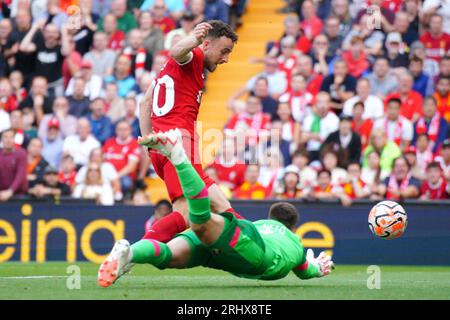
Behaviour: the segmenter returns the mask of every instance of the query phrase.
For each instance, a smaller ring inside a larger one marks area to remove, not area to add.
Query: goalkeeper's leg
[[[107,287],[111,285],[123,275],[130,271],[134,264],[150,264],[160,269],[171,268],[179,268],[192,267],[192,261],[190,264],[191,252],[191,247],[186,238],[180,237],[176,237],[166,244],[152,239],[144,239],[130,245],[128,241],[123,239],[116,242],[111,252],[99,268],[98,275],[98,282],[100,286]]]
[[[185,197],[188,203],[189,218],[191,223],[191,228],[202,242],[208,245],[213,243],[218,239],[224,228],[225,222],[222,216],[211,213],[210,206],[210,200],[208,196],[208,190],[204,182],[200,177],[188,158],[182,145],[182,139],[180,130],[177,129],[162,133],[156,133],[147,137],[147,146],[157,150],[166,156],[175,168]]]

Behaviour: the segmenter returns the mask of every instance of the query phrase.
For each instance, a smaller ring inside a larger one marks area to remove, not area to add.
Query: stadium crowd
[[[283,12],[289,12],[284,21],[284,34],[267,45],[266,56],[253,58],[249,63],[264,63],[264,69],[230,97],[228,107],[233,114],[225,126],[223,145],[216,158],[205,170],[220,186],[229,198],[246,199],[336,199],[349,206],[354,199],[447,199],[450,194],[450,2],[437,0],[315,0],[288,0]],[[1,138],[0,161],[0,201],[7,201],[13,196],[26,194],[36,198],[55,198],[66,196],[95,200],[104,205],[126,200],[134,204],[149,204],[143,181],[146,176],[153,174],[147,153],[135,142],[139,132],[139,102],[168,57],[168,49],[203,20],[219,19],[239,28],[247,0],[2,0],[0,8],[0,126]]]

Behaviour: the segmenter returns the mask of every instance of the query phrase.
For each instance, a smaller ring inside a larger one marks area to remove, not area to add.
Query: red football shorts
[[[165,183],[170,199],[172,202],[183,195],[182,189],[175,169],[168,159],[164,155],[151,151],[149,154],[156,173]],[[194,168],[205,183],[206,187],[208,188],[215,183],[209,176],[204,173],[202,166],[199,160],[199,151],[198,144],[193,142],[189,137],[183,137],[183,146]]]

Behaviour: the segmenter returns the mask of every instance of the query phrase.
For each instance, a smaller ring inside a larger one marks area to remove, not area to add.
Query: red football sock
[[[231,207],[228,209],[224,211],[232,213],[238,220],[244,220],[245,218],[238,213],[232,208]]]
[[[183,216],[180,212],[174,211],[155,222],[146,232],[143,239],[151,239],[166,243],[172,239],[176,234],[186,230],[187,226]]]

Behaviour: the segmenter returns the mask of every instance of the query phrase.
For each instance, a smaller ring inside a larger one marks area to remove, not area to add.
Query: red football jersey
[[[104,156],[105,160],[113,165],[118,172],[122,170],[128,163],[129,160],[139,160],[140,156],[141,149],[139,145],[135,139],[131,139],[125,143],[119,143],[116,138],[109,138],[105,143],[103,147]],[[136,171],[130,174],[130,177],[134,179],[136,178]]]
[[[421,95],[417,92],[413,90],[411,90],[405,100],[401,99],[399,92],[395,92],[391,93],[386,96],[384,104],[386,109],[387,102],[392,98],[400,98],[402,102],[400,114],[405,117],[409,120],[411,120],[414,114],[417,113],[423,115],[422,105],[423,103],[423,99]]]
[[[432,36],[428,31],[420,37],[420,41],[423,43],[426,48],[426,57],[433,60],[440,61],[444,55],[448,53],[450,49],[450,35],[446,33],[442,33],[440,37],[436,38],[432,37]]]
[[[188,62],[181,65],[171,57],[160,72],[154,83],[153,99],[152,106],[152,124],[154,131],[166,131],[171,129],[178,128],[182,131],[183,136],[188,136],[194,141],[196,132],[195,127],[200,105],[202,92],[204,85],[204,56],[203,51],[199,48],[194,48],[192,57]]]
[[[421,194],[423,195],[427,195],[428,198],[432,200],[435,199],[446,199],[450,198],[450,196],[448,192],[447,191],[447,184],[446,182],[442,177],[437,184],[438,185],[432,185],[429,181],[425,181],[422,185],[421,190]]]
[[[232,165],[225,165],[220,159],[216,159],[211,166],[216,169],[218,177],[220,183],[225,184],[233,191],[237,188],[241,186],[245,180],[244,176],[245,176],[246,165],[243,163],[236,163]]]
[[[108,47],[109,48],[113,50],[122,50],[124,47],[125,43],[125,39],[126,37],[124,32],[120,30],[117,30],[110,38],[109,42]]]
[[[155,20],[154,18],[153,24],[159,28],[164,34],[165,35],[167,34],[174,29],[175,29],[176,26],[174,20],[169,17],[165,17],[160,20]]]

